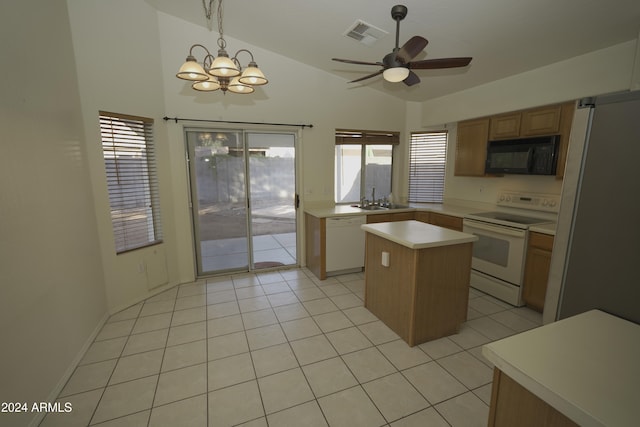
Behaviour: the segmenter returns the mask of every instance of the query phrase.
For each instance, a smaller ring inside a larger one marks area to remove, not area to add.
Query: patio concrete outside
[[[247,215],[244,204],[227,203],[210,205],[199,210],[201,253],[201,269],[204,274],[222,271],[244,269],[248,267]],[[281,265],[297,265],[296,244],[296,225],[294,204],[279,201],[262,201],[252,210],[253,260],[255,269]]]

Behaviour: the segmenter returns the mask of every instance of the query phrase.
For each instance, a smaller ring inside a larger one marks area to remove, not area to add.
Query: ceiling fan
[[[349,82],[350,83],[358,82],[367,79],[383,74],[384,79],[391,82],[402,82],[409,87],[420,82],[420,78],[411,70],[428,69],[437,69],[463,67],[468,65],[472,59],[471,57],[465,57],[445,58],[416,61],[411,60],[422,52],[428,43],[426,39],[419,36],[415,36],[410,39],[399,49],[399,36],[400,22],[406,17],[408,10],[406,6],[402,5],[392,6],[391,15],[396,22],[396,32],[395,47],[392,52],[386,55],[381,62],[369,62],[346,59],[332,58],[335,61],[353,64],[381,66],[383,68],[376,72]]]

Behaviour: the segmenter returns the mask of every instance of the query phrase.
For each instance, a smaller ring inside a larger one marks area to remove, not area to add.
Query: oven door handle
[[[481,230],[489,231],[498,234],[505,235],[522,238],[526,235],[526,230],[517,230],[511,229],[504,227],[497,227],[483,223],[468,220],[464,222],[470,227]]]

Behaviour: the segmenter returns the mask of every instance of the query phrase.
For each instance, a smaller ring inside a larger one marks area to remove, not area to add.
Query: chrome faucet
[[[375,187],[373,187],[372,190],[372,203],[375,204]]]

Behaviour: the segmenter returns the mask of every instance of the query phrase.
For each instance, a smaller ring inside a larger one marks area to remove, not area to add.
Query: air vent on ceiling
[[[387,32],[376,27],[361,20],[357,20],[345,31],[344,35],[366,45],[372,45],[378,40],[388,34]]]

